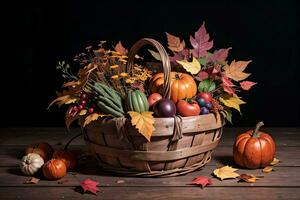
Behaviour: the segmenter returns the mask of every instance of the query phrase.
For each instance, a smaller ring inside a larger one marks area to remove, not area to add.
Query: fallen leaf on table
[[[154,125],[154,121],[153,112],[146,112],[138,113],[140,112],[129,111],[128,113],[130,116],[132,125],[136,127],[141,134],[149,141],[150,141],[150,139],[154,130],[155,130]]]
[[[40,179],[33,177],[31,177],[31,178],[25,181],[24,184],[37,184],[38,183]]]
[[[84,192],[88,191],[96,195],[98,194],[96,193],[100,191],[98,187],[97,186],[99,183],[90,179],[85,179],[87,180],[82,181],[80,184],[84,191]]]
[[[212,183],[211,179],[210,179],[206,177],[201,176],[197,176],[192,182],[192,184],[201,185],[202,188],[206,187],[207,185],[211,185]]]
[[[116,183],[121,184],[121,183],[125,183],[125,181],[123,180],[117,180]]]
[[[280,162],[282,161],[278,160],[280,159],[274,158],[272,162],[269,164],[273,166],[279,163]]]
[[[262,170],[262,172],[267,173],[269,173],[274,170],[272,167],[268,166],[266,167]]]
[[[241,179],[238,181],[243,181],[249,183],[253,183],[257,181],[255,180],[259,180],[257,179],[262,178],[262,176],[258,177],[255,176],[250,174],[242,174],[237,178]]]
[[[233,178],[235,178],[241,175],[239,175],[239,174],[235,172],[235,171],[239,170],[231,167],[230,168],[227,164],[227,166],[222,167],[214,170],[213,173],[213,174],[221,180]]]

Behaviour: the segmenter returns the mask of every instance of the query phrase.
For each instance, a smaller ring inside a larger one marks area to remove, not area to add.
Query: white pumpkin
[[[22,158],[20,165],[21,171],[26,175],[33,175],[43,166],[44,162],[43,158],[38,154],[34,153],[30,153],[28,154]]]

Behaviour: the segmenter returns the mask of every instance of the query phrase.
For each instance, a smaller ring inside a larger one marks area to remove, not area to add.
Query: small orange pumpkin
[[[275,142],[269,134],[259,131],[260,127],[264,125],[263,122],[259,122],[256,126],[255,130],[250,130],[246,132],[239,135],[236,139],[234,144],[233,151],[234,160],[239,166],[251,169],[261,168],[265,167],[270,164],[273,160],[275,155]]]
[[[53,157],[55,159],[60,159],[65,162],[66,167],[71,170],[74,169],[74,168],[76,164],[76,159],[75,155],[71,152],[67,150],[59,150],[54,152]]]
[[[191,98],[195,96],[197,92],[197,86],[192,76],[189,75],[185,73],[173,72],[171,72],[171,100],[175,103],[180,100],[183,99],[187,98]],[[158,93],[163,94],[164,73],[157,73],[150,79],[149,88],[151,93]]]
[[[44,160],[44,162],[46,162],[51,159],[54,151],[50,144],[49,144],[45,142],[40,142],[42,143],[38,143],[30,144],[26,149],[26,155],[30,153],[36,153],[40,155]]]
[[[67,171],[67,169],[64,161],[59,159],[51,159],[46,163],[44,164],[43,169],[43,175],[49,180],[56,180],[61,178],[65,176]]]

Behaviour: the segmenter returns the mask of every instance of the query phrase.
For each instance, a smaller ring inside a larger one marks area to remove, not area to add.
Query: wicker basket
[[[104,170],[113,172],[119,175],[130,176],[153,177],[165,177],[185,174],[196,170],[203,166],[210,161],[212,152],[218,144],[221,137],[224,121],[222,117],[218,114],[209,114],[191,117],[155,118],[155,130],[151,138],[151,142],[148,142],[131,124],[130,120],[125,118],[101,119],[92,123],[85,128],[85,140],[90,152],[95,156]],[[161,56],[165,82],[164,87],[164,98],[170,98],[170,73],[171,69],[168,56],[161,44],[154,40],[145,38],[138,41],[129,52],[127,70],[129,73],[133,64],[134,56],[141,47],[148,44],[153,46],[157,49]]]

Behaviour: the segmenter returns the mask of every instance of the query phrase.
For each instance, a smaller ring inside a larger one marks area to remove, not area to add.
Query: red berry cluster
[[[96,107],[94,103],[89,100],[91,99],[89,99],[87,94],[83,93],[81,96],[80,103],[70,108],[69,114],[74,117],[74,116],[82,110],[85,109],[89,112],[87,113],[92,113],[94,112]]]

